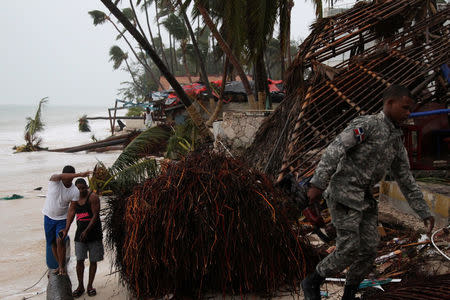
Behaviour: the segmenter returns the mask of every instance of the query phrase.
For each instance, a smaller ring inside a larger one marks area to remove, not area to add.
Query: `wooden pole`
[[[112,123],[112,136],[114,133],[114,128],[116,119],[117,105],[117,99],[115,102],[114,115]]]

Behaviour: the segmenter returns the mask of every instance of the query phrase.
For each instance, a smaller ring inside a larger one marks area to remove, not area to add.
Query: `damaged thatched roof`
[[[426,0],[393,0],[358,3],[354,8],[333,17],[321,19],[312,26],[312,32],[300,47],[298,54],[287,73],[287,97],[270,118],[264,122],[257,133],[254,143],[248,150],[246,155],[250,161],[273,176],[287,172],[293,172],[301,177],[311,172],[320,158],[321,152],[337,134],[345,127],[348,122],[359,115],[378,113],[382,108],[381,95],[386,88],[393,84],[405,85],[411,90],[421,103],[436,101],[444,102],[448,100],[448,84],[442,77],[440,67],[449,62],[450,27],[449,22],[450,6],[439,12]],[[305,81],[305,74],[309,74]]]

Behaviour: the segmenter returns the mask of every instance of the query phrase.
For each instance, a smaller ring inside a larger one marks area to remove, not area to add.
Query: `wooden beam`
[[[365,114],[365,111],[361,110],[361,109],[357,104],[352,101],[344,94],[333,84],[329,81],[327,79],[326,83],[329,87],[333,89],[333,90],[340,98],[346,102],[353,108],[357,111],[361,113],[361,114]]]

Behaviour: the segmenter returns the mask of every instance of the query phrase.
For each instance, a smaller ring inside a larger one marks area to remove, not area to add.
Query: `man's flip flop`
[[[90,289],[88,289],[87,292],[88,296],[95,296],[96,294],[96,289],[94,288]]]
[[[84,289],[77,289],[73,291],[72,296],[75,298],[77,298],[81,296],[85,291]]]

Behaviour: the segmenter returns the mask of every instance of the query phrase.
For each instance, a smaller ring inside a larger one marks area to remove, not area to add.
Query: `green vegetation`
[[[15,146],[13,149],[17,152],[28,152],[42,150],[44,149],[40,147],[42,140],[37,134],[43,130],[45,125],[42,120],[42,115],[41,117],[43,105],[48,102],[48,97],[40,99],[34,118],[28,117],[26,118],[27,122],[25,127],[25,131],[24,136],[25,144],[20,146]]]
[[[145,111],[142,107],[138,106],[134,107],[132,107],[128,108],[128,110],[126,114],[126,116],[132,117],[133,116],[142,116],[143,112]]]
[[[80,132],[90,132],[91,130],[90,126],[89,125],[89,121],[87,119],[87,115],[83,115],[78,121],[78,128]]]

